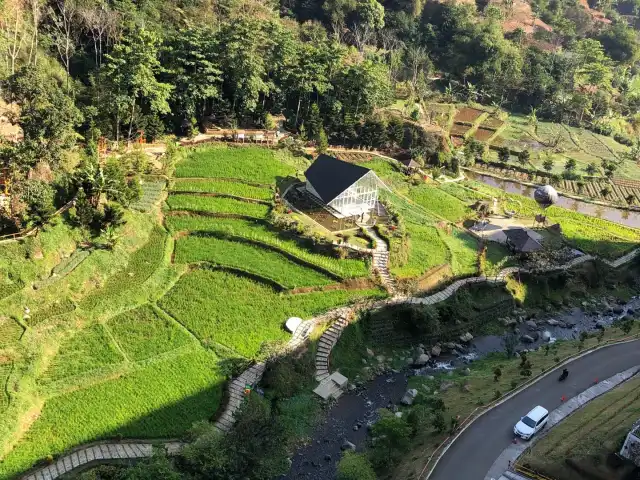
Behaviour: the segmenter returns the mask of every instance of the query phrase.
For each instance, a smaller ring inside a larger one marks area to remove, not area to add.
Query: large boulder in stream
[[[400,402],[404,405],[410,406],[412,404],[418,393],[419,392],[415,389],[408,389],[402,398]]]
[[[537,329],[537,325],[535,321],[531,320],[527,320],[529,321],[526,321],[526,326],[531,330],[535,330]]]
[[[356,446],[345,438],[342,443],[341,446],[341,450],[345,451],[348,450],[354,451],[356,450]]]
[[[468,332],[465,333],[459,337],[461,342],[468,343],[472,341],[474,337],[473,336],[473,335]]]
[[[544,331],[542,334],[542,339],[547,342],[552,338],[551,332],[548,331]]]
[[[442,350],[440,346],[438,345],[436,345],[432,347],[431,351],[431,355],[435,357],[438,357],[441,353]]]
[[[534,338],[529,335],[525,335],[527,334],[520,336],[520,341],[524,343],[528,343],[529,344],[534,343]]]
[[[429,362],[430,358],[428,354],[424,353],[421,353],[414,361],[414,365],[419,366],[424,366]]]

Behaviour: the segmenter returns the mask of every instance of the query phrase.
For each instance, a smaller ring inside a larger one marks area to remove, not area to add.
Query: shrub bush
[[[363,454],[351,452],[346,452],[340,461],[337,468],[337,480],[376,480],[377,477],[369,459]]]

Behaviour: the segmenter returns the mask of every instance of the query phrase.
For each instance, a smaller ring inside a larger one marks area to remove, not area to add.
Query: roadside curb
[[[451,438],[447,438],[441,445],[446,444],[437,457],[431,456],[428,460],[419,477],[423,475],[433,460],[432,464],[423,479],[428,480],[440,461],[444,456],[448,450],[463,433],[480,418],[491,411],[537,383],[544,378],[555,372],[560,368],[574,361],[600,350],[617,345],[634,342],[640,340],[640,333],[631,337],[627,337],[604,345],[600,345],[591,349],[573,356],[566,358],[555,366],[524,383],[520,387],[501,398],[478,414],[473,419],[474,411],[464,420],[468,422]]]

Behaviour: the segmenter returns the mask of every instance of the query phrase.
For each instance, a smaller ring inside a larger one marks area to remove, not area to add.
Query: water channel
[[[640,228],[640,211],[635,211],[600,205],[567,197],[560,194],[556,206],[557,206],[590,216],[606,220],[623,225],[636,228]],[[536,188],[513,181],[505,180],[488,175],[478,173],[469,171],[465,171],[465,175],[470,179],[481,182],[509,193],[521,195],[526,197],[533,198],[533,193]]]

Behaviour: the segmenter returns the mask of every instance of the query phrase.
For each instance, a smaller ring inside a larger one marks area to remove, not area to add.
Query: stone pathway
[[[605,263],[614,268],[617,268],[635,258],[640,251],[640,249],[636,249],[621,257],[613,261],[604,260]]]
[[[175,455],[182,448],[184,444],[177,442],[170,442],[162,444],[155,444],[150,442],[128,443],[120,442],[122,443],[100,443],[78,449],[66,455],[59,458],[55,463],[30,473],[23,477],[24,480],[53,480],[58,478],[63,475],[67,474],[76,468],[90,464],[97,464],[101,463],[105,460],[130,460],[134,461],[138,459],[152,457],[154,446],[163,447],[168,455]]]
[[[259,382],[263,375],[266,367],[266,362],[259,362],[246,370],[239,376],[230,382],[228,389],[228,402],[223,412],[214,425],[223,432],[229,431],[233,427],[235,413],[242,403],[244,399],[244,391],[247,385],[253,387]],[[296,349],[306,341],[315,323],[313,319],[300,324],[289,341],[285,350],[288,352]]]
[[[396,283],[390,273],[388,265],[389,265],[389,255],[387,243],[381,238],[373,228],[369,227],[365,227],[365,229],[370,236],[375,239],[376,246],[372,254],[372,267],[377,270],[380,276],[383,285],[392,295],[396,290]]]
[[[479,276],[457,280],[444,289],[432,295],[425,297],[392,296],[392,298],[375,302],[368,307],[372,309],[377,309],[392,305],[404,304],[409,303],[413,304],[432,305],[446,300],[463,286],[475,283],[490,283],[494,284],[505,283],[508,277],[517,273],[532,273],[529,269],[518,267],[509,267],[502,270],[494,277]],[[333,347],[337,342],[344,328],[348,323],[346,319],[350,315],[354,313],[357,307],[346,307],[338,320],[321,336],[316,357],[316,380],[321,381],[329,376],[329,358]],[[593,260],[595,257],[588,255],[582,255],[571,260],[563,265],[535,270],[535,274],[555,271],[567,270],[585,262]],[[634,258],[640,251],[640,248],[613,262],[605,261],[608,265],[616,268]]]

